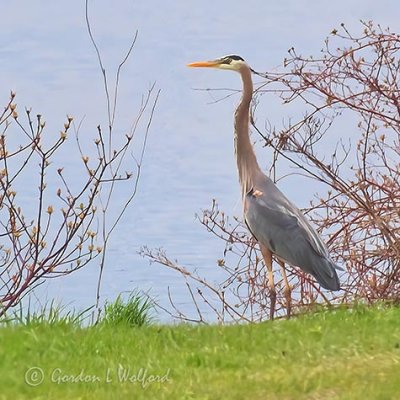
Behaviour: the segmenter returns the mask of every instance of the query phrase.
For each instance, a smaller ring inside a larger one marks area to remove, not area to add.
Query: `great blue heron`
[[[331,260],[326,246],[319,235],[298,208],[288,200],[271,179],[262,172],[258,164],[249,136],[249,109],[253,94],[252,70],[246,62],[240,56],[230,55],[215,60],[190,63],[188,67],[208,67],[239,72],[241,76],[243,84],[242,98],[235,112],[234,123],[235,152],[243,200],[244,220],[250,232],[258,242],[269,273],[269,287],[271,299],[270,317],[274,316],[276,296],[272,266],[272,253],[276,256],[280,265],[285,285],[285,293],[287,308],[290,315],[291,289],[287,279],[284,267],[284,262],[299,267],[304,271],[313,275],[323,288],[331,290],[340,290],[340,283],[335,269],[341,269]]]

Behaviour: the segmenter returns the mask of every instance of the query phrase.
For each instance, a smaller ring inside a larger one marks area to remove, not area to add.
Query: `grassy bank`
[[[397,399],[400,391],[400,308],[366,309],[362,308],[351,311],[342,310],[315,314],[295,319],[255,325],[215,326],[145,326],[138,328],[105,324],[84,329],[65,323],[50,325],[43,323],[0,328],[0,399],[216,399]]]

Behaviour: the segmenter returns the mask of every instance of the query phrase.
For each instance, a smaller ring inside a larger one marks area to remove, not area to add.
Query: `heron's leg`
[[[278,260],[278,264],[280,265],[281,271],[285,286],[284,293],[286,303],[287,313],[287,318],[290,318],[291,312],[291,288],[288,281],[284,265],[284,261]]]
[[[270,294],[271,303],[270,308],[270,320],[274,319],[275,310],[276,298],[276,292],[275,288],[274,281],[272,266],[272,255],[271,251],[260,243],[260,249],[264,259],[268,272],[269,278],[268,283]]]

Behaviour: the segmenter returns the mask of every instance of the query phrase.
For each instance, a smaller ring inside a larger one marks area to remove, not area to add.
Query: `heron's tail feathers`
[[[322,258],[320,263],[313,269],[312,273],[320,285],[324,288],[329,290],[336,291],[340,290],[340,282],[337,274],[336,269],[342,270],[342,268],[337,266],[332,260],[328,259]]]

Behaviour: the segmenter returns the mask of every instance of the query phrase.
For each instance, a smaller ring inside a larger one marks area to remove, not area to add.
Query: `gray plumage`
[[[245,195],[244,214],[245,221],[251,233],[259,242],[264,244],[274,254],[283,261],[291,265],[299,267],[306,272],[314,276],[321,286],[330,290],[340,290],[340,282],[334,268],[338,268],[329,257],[328,251],[323,241],[298,208],[287,199],[270,178],[261,173],[254,180],[254,187]]]

